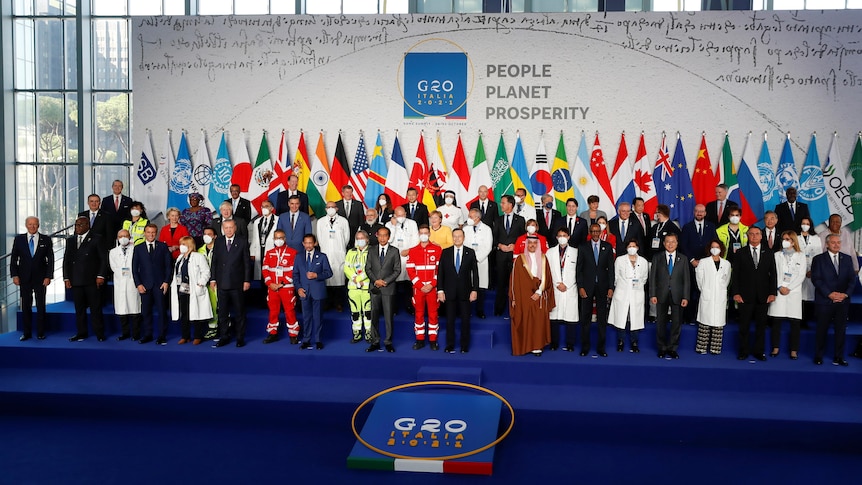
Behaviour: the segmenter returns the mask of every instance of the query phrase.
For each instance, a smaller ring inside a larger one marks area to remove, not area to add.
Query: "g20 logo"
[[[399,85],[403,100],[404,118],[444,117],[450,119],[466,119],[467,111],[467,99],[472,89],[473,69],[466,52],[453,42],[443,39],[428,39],[415,45],[405,54],[399,67],[399,77],[404,76]],[[427,52],[432,44],[439,52]]]
[[[441,433],[441,423],[446,432],[451,433],[463,433],[467,428],[467,424],[465,421],[456,419],[447,421],[443,423],[438,419],[432,418],[423,420],[420,431],[432,433]],[[416,419],[411,417],[403,417],[395,420],[393,424],[394,428],[400,431],[412,431],[416,426]]]
[[[454,89],[454,83],[448,79],[443,81],[434,79],[436,80],[420,80],[417,84],[417,89],[419,92],[423,92],[442,93],[440,92],[451,93]]]

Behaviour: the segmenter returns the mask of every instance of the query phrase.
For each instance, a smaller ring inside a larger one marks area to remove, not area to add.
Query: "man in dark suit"
[[[403,204],[406,213],[406,217],[416,222],[417,226],[429,224],[429,212],[426,205],[417,200],[418,196],[417,188],[409,187],[406,194],[407,199],[407,203]],[[374,233],[368,233],[373,235]]]
[[[641,232],[645,238],[650,233],[651,225],[651,215],[645,212],[645,203],[644,199],[640,197],[633,198],[632,206],[633,212],[632,217],[641,227]]]
[[[728,186],[724,184],[718,184],[715,189],[716,199],[706,204],[706,219],[711,222],[717,227],[721,226],[729,222],[729,209],[733,207],[738,207],[737,203],[727,198],[728,194]]]
[[[445,352],[454,354],[455,338],[455,319],[459,316],[461,320],[460,335],[460,343],[461,353],[468,353],[470,345],[470,327],[471,303],[477,299],[479,287],[478,264],[475,252],[471,248],[464,246],[464,231],[456,228],[453,232],[454,246],[444,249],[441,254],[439,263],[437,281],[438,290],[437,294],[438,300],[446,306],[446,343]]]
[[[160,332],[156,344],[163,345],[167,344],[168,317],[167,313],[166,296],[170,285],[172,274],[172,260],[170,251],[165,243],[157,240],[158,227],[152,223],[148,223],[144,230],[144,242],[135,246],[132,261],[132,272],[135,285],[140,293],[143,327],[143,334],[139,343],[144,344],[153,341],[153,308],[159,313]]]
[[[627,202],[622,202],[618,204],[617,211],[618,215],[611,219],[608,223],[608,229],[615,237],[616,244],[615,251],[616,255],[625,255],[628,241],[635,240],[640,248],[644,247],[643,240],[644,236],[641,231],[642,227],[631,216],[631,205]]]
[[[541,196],[542,208],[537,213],[538,233],[546,238],[548,247],[554,247],[557,243],[555,233],[556,228],[558,227],[563,218],[560,212],[554,208],[555,204],[553,195],[546,194]]]
[[[246,316],[245,305],[243,293],[249,289],[252,276],[252,267],[248,242],[237,234],[235,221],[229,220],[223,224],[224,235],[216,240],[213,246],[211,265],[210,286],[217,291],[219,339],[212,347],[222,347],[230,343],[229,330],[231,318],[235,324],[236,347],[245,347]]]
[[[105,245],[107,250],[108,241],[113,241],[114,239],[110,232],[113,226],[111,218],[104,210],[100,209],[101,203],[101,197],[97,194],[92,194],[87,197],[88,210],[79,212],[78,217],[83,216],[88,218],[90,228],[89,231],[94,234],[99,235]],[[114,230],[114,235],[117,233]]]
[[[309,215],[300,209],[301,204],[299,196],[292,196],[289,201],[289,210],[279,217],[277,228],[285,232],[286,245],[301,253],[304,250],[302,242],[305,234],[312,233],[311,221]]]
[[[786,201],[775,206],[775,210],[778,220],[778,226],[779,234],[787,230],[792,230],[798,233],[801,233],[801,223],[802,219],[810,219],[810,213],[807,204],[797,201],[797,189],[793,187],[786,188]]]
[[[14,239],[10,257],[10,273],[14,284],[20,288],[20,306],[22,313],[22,334],[19,340],[24,341],[32,339],[32,307],[34,294],[37,308],[36,326],[38,339],[45,340],[46,289],[53,277],[54,263],[52,242],[49,236],[38,233],[40,224],[38,218],[31,216],[25,219],[26,233],[17,235]]]
[[[247,222],[251,220],[252,216],[251,204],[249,200],[241,197],[241,187],[237,184],[232,184],[229,188],[230,197],[224,201],[231,204],[232,209],[232,213],[236,219],[241,219]]]
[[[525,220],[513,212],[515,200],[512,195],[507,194],[502,196],[500,205],[503,213],[496,221],[493,232],[494,236],[496,275],[496,294],[494,308],[494,315],[502,316],[508,306],[508,297],[509,283],[513,266],[513,256],[514,246],[519,236],[526,233]]]
[[[73,341],[82,341],[88,337],[86,313],[88,306],[91,313],[93,331],[100,342],[106,340],[103,321],[102,306],[99,289],[104,283],[107,270],[107,253],[104,242],[99,236],[90,231],[88,216],[79,216],[75,222],[75,235],[67,237],[63,266],[63,275],[65,287],[72,290],[76,317],[76,334],[68,340]]]
[[[367,233],[369,237],[369,247],[378,245],[377,237],[376,235],[378,230],[384,227],[384,225],[379,223],[377,211],[373,208],[370,208],[365,210],[365,218],[359,229]]]
[[[112,184],[112,194],[103,198],[100,207],[103,212],[108,215],[110,222],[110,235],[114,237],[122,227],[123,221],[131,218],[130,211],[133,200],[131,198],[122,194],[124,187],[122,180],[114,180]]]
[[[354,199],[353,195],[354,191],[352,186],[348,185],[344,185],[341,190],[342,200],[336,201],[336,207],[338,215],[347,218],[350,234],[347,249],[353,248],[355,234],[358,230],[364,219],[364,212],[362,203]]]
[[[593,305],[595,302],[598,331],[597,354],[603,357],[608,357],[605,348],[607,319],[608,315],[608,305],[613,295],[614,283],[614,256],[612,246],[605,241],[600,240],[602,230],[598,224],[592,224],[589,231],[591,240],[579,244],[576,268],[576,279],[579,297],[579,311],[581,330],[581,356],[588,355],[590,347],[590,331]]]
[[[706,213],[704,204],[697,204],[694,209],[694,219],[688,223],[682,228],[680,240],[680,249],[689,259],[690,281],[695,281],[695,269],[700,259],[708,255],[707,247],[712,240],[716,238],[716,226],[711,222],[705,219]],[[691,323],[696,320],[697,309],[700,292],[697,285],[691,285],[691,291],[689,302],[684,311],[684,322]]]
[[[320,336],[323,324],[322,309],[322,304],[327,298],[326,280],[334,275],[327,256],[316,247],[317,240],[314,234],[308,233],[303,238],[303,251],[299,252],[295,260],[293,272],[294,285],[301,302],[303,320],[301,349],[310,349],[312,339],[314,340],[316,349],[322,350],[324,346]]]
[[[673,234],[677,236],[678,242],[681,232],[679,227],[675,222],[670,220],[670,209],[667,205],[661,204],[657,206],[656,213],[657,220],[650,230],[645,246],[647,246],[646,257],[649,261],[655,253],[664,251],[663,241],[668,235]]]
[[[480,210],[482,223],[484,223],[493,230],[499,215],[499,209],[496,202],[488,198],[489,190],[487,186],[483,185],[478,188],[478,199],[474,201],[469,205],[468,209],[476,208]]]
[[[774,254],[762,245],[763,233],[759,227],[753,226],[747,232],[748,243],[737,252],[734,258],[731,279],[731,294],[738,307],[739,338],[738,359],[745,360],[750,353],[749,329],[752,318],[755,322],[755,337],[753,349],[755,358],[765,362],[765,337],[768,305],[775,300],[777,289],[777,278]]]
[[[691,283],[688,261],[685,255],[677,251],[679,243],[677,234],[668,234],[664,240],[664,249],[653,256],[650,269],[649,284],[650,302],[656,305],[656,330],[658,354],[659,359],[667,357],[674,359],[679,359],[678,348],[683,316],[682,311],[689,303],[689,298]],[[668,308],[671,313],[670,333],[668,336],[667,323]]]
[[[559,221],[557,229],[564,227],[570,232],[570,246],[577,248],[583,242],[587,241],[589,234],[589,229],[587,221],[578,215],[578,201],[574,198],[569,198],[566,202],[566,212]]]
[[[299,211],[309,214],[309,206],[308,197],[305,192],[298,190],[298,184],[299,180],[296,175],[290,175],[288,179],[288,189],[280,192],[277,198],[276,209],[277,215],[280,215],[290,210],[289,201],[292,196],[298,197],[300,202]]]
[[[220,204],[219,209],[220,215],[213,218],[211,226],[219,237],[223,235],[222,224],[229,220],[233,220],[235,223],[237,234],[244,239],[248,240],[248,220],[237,217],[233,212],[232,205],[228,199]]]
[[[775,212],[771,211],[766,211],[764,215],[763,243],[766,248],[774,253],[782,250],[782,242],[781,232],[777,229],[778,218]]]
[[[384,343],[387,352],[395,352],[392,340],[394,309],[393,303],[396,287],[395,282],[401,272],[401,261],[400,252],[396,247],[389,245],[390,231],[387,227],[381,227],[377,232],[378,245],[371,247],[366,262],[365,271],[371,283],[371,344],[365,352],[372,352],[380,350],[380,342],[379,319],[382,313],[385,324],[386,336]]]
[[[814,363],[818,365],[822,364],[823,356],[826,350],[828,328],[831,323],[834,327],[835,343],[833,365],[848,366],[848,362],[844,359],[846,326],[850,304],[850,298],[856,283],[856,277],[850,256],[841,252],[841,237],[830,233],[826,238],[827,251],[814,257],[812,261],[811,274],[811,280],[815,288],[815,304],[817,316],[816,335],[816,347]]]

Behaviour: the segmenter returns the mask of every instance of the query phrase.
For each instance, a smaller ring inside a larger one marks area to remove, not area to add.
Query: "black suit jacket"
[[[236,225],[236,233],[244,239],[248,240],[248,224],[247,219],[242,219],[234,215],[233,219]],[[217,236],[222,236],[223,234],[221,227],[222,221],[222,216],[217,216],[219,217],[214,217],[211,226],[216,233]]]
[[[638,253],[643,254],[644,248],[644,237],[641,225],[631,217],[626,221],[626,242],[621,236],[619,221],[619,217],[613,217],[608,223],[608,231],[615,236],[616,246],[615,250],[617,255],[622,255],[626,254],[626,250],[627,242],[632,239],[636,240],[640,249]]]
[[[240,197],[233,215],[237,219],[242,219],[245,221],[251,221],[252,215],[251,204],[249,200],[242,197]],[[230,202],[232,205],[233,201],[230,197],[223,202]]]
[[[96,214],[95,220],[91,223],[90,232],[99,235],[107,249],[108,241],[116,240],[116,234],[122,226],[122,221],[120,222],[120,226],[111,234],[113,226],[113,222],[110,216],[104,211],[100,209]],[[86,210],[78,213],[79,217],[85,217],[90,218],[90,210]]]
[[[537,209],[537,213],[538,233],[546,238],[549,247],[553,247],[557,245],[556,237],[553,233],[563,217],[559,211],[555,209],[551,209],[551,224],[547,226],[545,219],[545,208]]]
[[[737,203],[729,199],[725,199],[725,206],[720,220],[717,213],[718,204],[715,200],[706,204],[706,214],[705,219],[713,223],[718,227],[729,222],[729,208],[738,207]]]
[[[413,216],[411,216],[410,206],[409,202],[404,204],[401,206],[405,209],[407,218],[414,220],[417,224],[419,226],[424,224],[429,226],[429,212],[426,205],[422,203],[417,200],[416,205],[415,211]]]
[[[18,277],[20,285],[26,287],[41,286],[45,278],[52,279],[54,267],[53,246],[50,236],[37,233],[34,238],[35,251],[33,256],[30,255],[29,242],[29,233],[17,235],[14,239],[10,257],[10,273],[12,277]]]
[[[444,249],[441,253],[438,269],[437,284],[438,290],[444,292],[447,300],[457,300],[468,301],[471,291],[479,291],[479,282],[477,258],[473,249],[462,245],[460,273],[455,271],[455,246]]]
[[[558,229],[564,227],[570,231],[570,246],[576,248],[583,242],[589,238],[589,229],[587,221],[579,216],[575,215],[573,227],[569,229],[569,215],[567,214],[561,217],[557,227],[552,230],[554,235]]]
[[[716,226],[705,218],[702,222],[703,226],[700,237],[698,235],[695,221],[691,221],[683,227],[680,239],[679,249],[690,259],[700,259],[707,256],[708,252],[707,246],[711,240],[716,238]]]
[[[355,199],[354,198],[351,202],[350,214],[346,214],[344,201],[340,200],[336,202],[337,212],[338,214],[347,219],[351,233],[350,238],[351,244],[355,233],[364,221],[364,209],[362,203]]]
[[[288,203],[289,199],[289,195],[287,190],[282,190],[278,195],[275,208],[277,216],[289,211],[289,207]],[[299,211],[309,213],[309,205],[307,193],[297,190],[297,194],[300,201],[300,206]]]
[[[614,267],[615,260],[612,246],[605,241],[600,241],[598,263],[594,259],[592,240],[578,244],[578,255],[576,269],[576,280],[578,288],[583,288],[588,296],[605,295],[608,289],[613,289],[615,284]]]
[[[498,217],[493,230],[494,240],[494,246],[501,244],[507,245],[510,244],[514,244],[520,236],[526,233],[525,221],[524,218],[512,212],[511,216],[510,229],[508,233],[506,232],[505,223],[505,214]]]
[[[659,302],[665,302],[668,295],[667,289],[670,289],[671,304],[679,305],[684,300],[689,300],[691,287],[691,276],[689,258],[678,250],[674,253],[673,272],[669,274],[668,259],[666,251],[662,250],[653,254],[649,276],[649,298],[656,297]]]
[[[652,255],[658,252],[664,251],[664,238],[669,234],[676,234],[678,238],[682,235],[679,226],[674,222],[670,220],[664,223],[656,223],[651,227],[650,232],[646,239],[644,247],[647,249],[646,254],[648,255],[647,259],[651,259]],[[658,238],[659,244],[657,249],[652,247],[652,243],[655,238]]]
[[[639,216],[638,214],[633,211],[630,217],[634,219],[641,228],[641,232],[645,238],[650,232],[652,224],[652,220],[649,214],[645,212]],[[643,221],[643,225],[641,225],[641,221]]]
[[[145,239],[143,243],[137,244],[134,248],[132,263],[132,273],[135,285],[138,286],[143,285],[148,292],[152,292],[159,288],[162,284],[166,283],[170,284],[173,270],[171,252],[165,243],[157,240],[154,243],[154,248],[151,254],[148,250],[148,244]]]
[[[72,286],[96,286],[96,277],[105,277],[108,269],[107,258],[107,252],[104,242],[100,236],[89,231],[79,248],[77,242],[78,235],[72,235],[66,239],[66,248],[63,265],[63,278],[70,281]]]
[[[486,199],[486,210],[481,220],[490,228],[493,230],[496,222],[499,216],[499,211],[498,204],[494,201],[490,199]],[[480,204],[478,198],[469,205],[468,209],[480,209]]]
[[[731,276],[731,295],[740,295],[744,303],[759,304],[765,304],[768,296],[777,294],[777,274],[774,253],[766,249],[764,243],[758,247],[759,263],[755,269],[751,245],[742,246],[734,255],[733,268]]]
[[[125,195],[120,196],[119,210],[116,209],[114,203],[114,195],[112,194],[103,198],[100,209],[109,216],[110,224],[110,232],[106,242],[116,237],[117,232],[122,228],[123,221],[131,218],[130,210],[133,200],[129,197]]]
[[[782,245],[781,232],[776,224],[776,227],[774,228],[773,243],[772,247],[769,244],[767,230],[765,227],[760,227],[763,235],[762,241],[762,245],[774,253],[783,250]]]
[[[227,251],[226,238],[222,236],[217,238],[213,246],[210,282],[214,281],[219,289],[228,290],[242,290],[244,283],[252,281],[252,267],[248,241],[235,233],[231,250]]]
[[[801,233],[801,221],[804,217],[810,219],[810,213],[807,204],[801,202],[797,199],[795,205],[796,209],[793,217],[791,213],[788,202],[784,202],[776,205],[775,212],[778,218],[777,228],[782,232],[788,230],[792,230],[798,233]]]

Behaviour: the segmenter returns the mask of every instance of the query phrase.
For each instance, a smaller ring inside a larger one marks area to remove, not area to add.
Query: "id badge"
[[[638,278],[634,278],[632,281],[632,288],[634,289],[638,289],[640,285],[639,280]]]
[[[789,283],[792,277],[792,273],[786,272],[784,273],[783,282],[785,283]]]
[[[335,231],[334,229],[330,229],[329,234],[329,238],[332,239],[335,237]]]
[[[124,267],[125,268],[121,268],[121,275],[124,277],[129,277],[130,275],[130,268]]]
[[[275,272],[276,277],[278,278],[282,278],[284,274],[284,269],[281,267],[276,267]]]
[[[658,249],[660,245],[660,238],[656,237],[652,239],[651,248],[654,249]]]
[[[733,243],[732,245],[732,249],[734,253],[738,251],[741,248],[741,244],[739,243]]]

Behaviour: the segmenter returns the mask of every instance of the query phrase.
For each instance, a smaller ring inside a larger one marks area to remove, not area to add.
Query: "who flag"
[[[757,166],[762,194],[764,211],[773,210],[780,202],[779,192],[772,161],[769,152],[765,133],[762,144]]]

